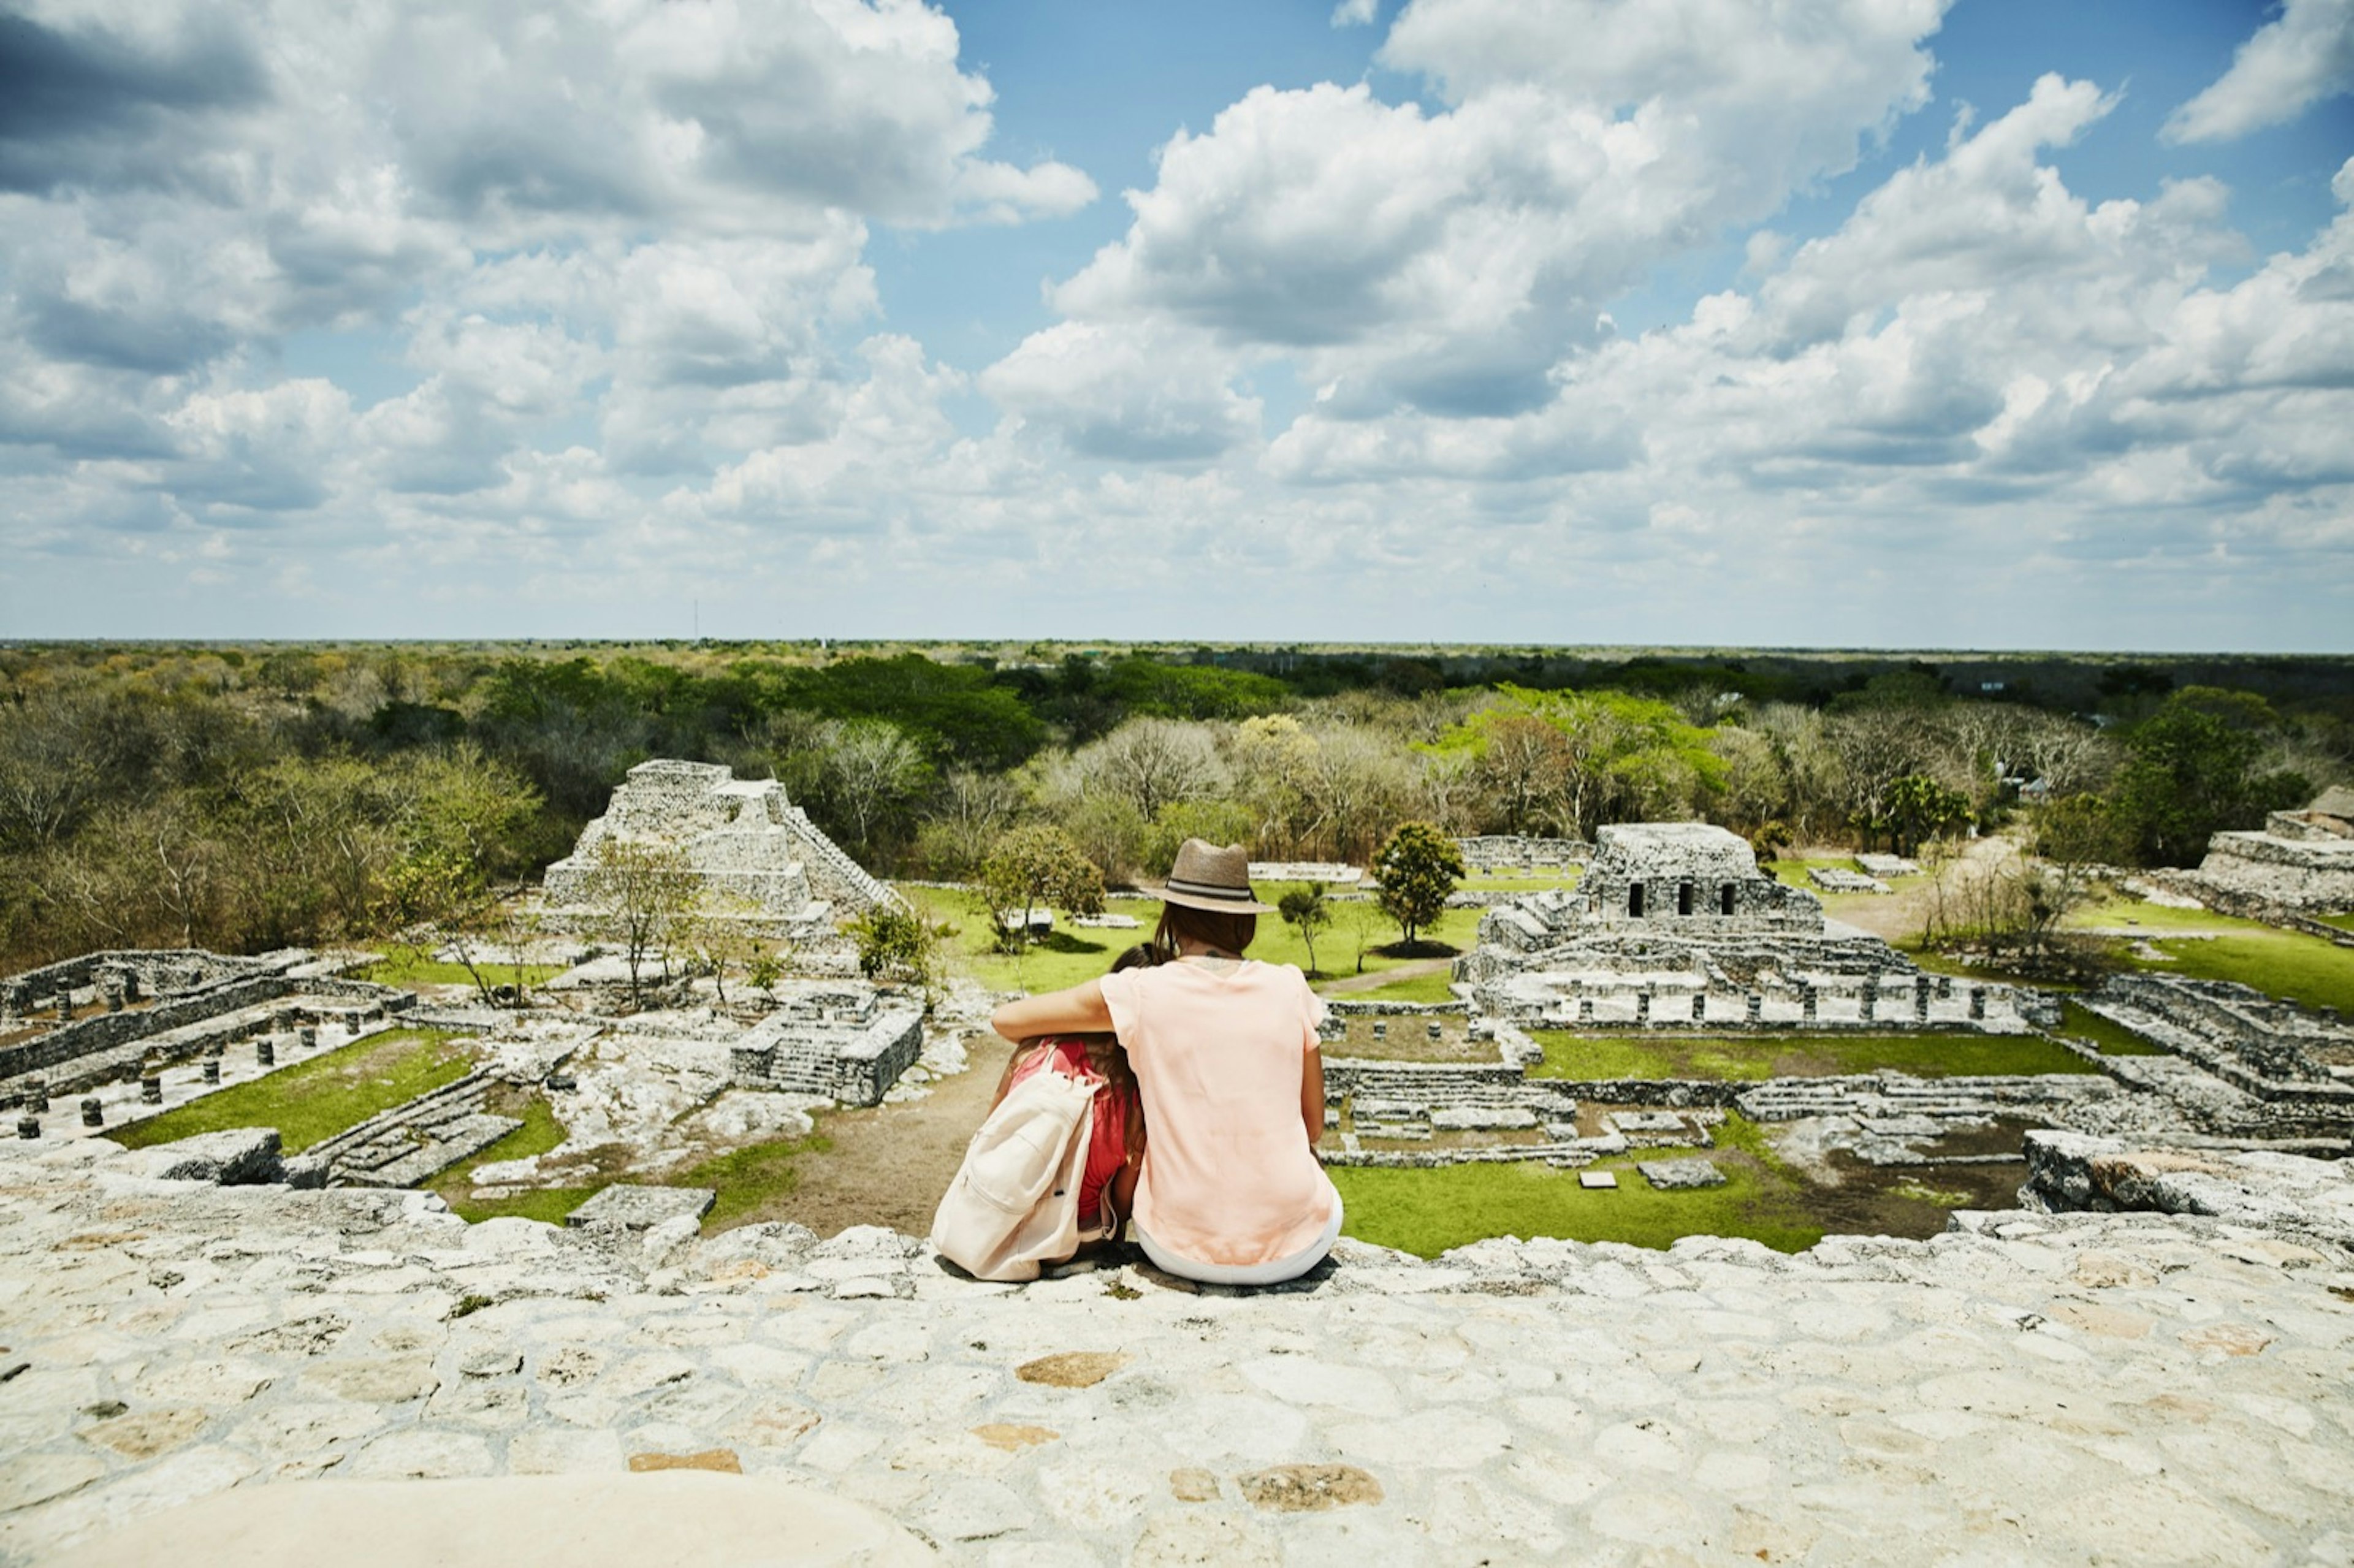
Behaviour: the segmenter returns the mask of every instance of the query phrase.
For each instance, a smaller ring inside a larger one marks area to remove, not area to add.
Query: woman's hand
[[[1011,1041],[1021,1042],[1049,1034],[1107,1033],[1112,1030],[1111,1015],[1098,982],[1092,980],[1076,987],[1004,1003],[994,1011],[990,1021],[995,1032]]]

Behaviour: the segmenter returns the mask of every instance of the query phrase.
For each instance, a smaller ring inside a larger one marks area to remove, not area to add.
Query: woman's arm
[[[1001,1036],[1018,1042],[1055,1033],[1107,1033],[1112,1029],[1111,1014],[1098,982],[1091,980],[1073,988],[1004,1003],[992,1012],[991,1025]]]
[[[1320,1050],[1311,1047],[1305,1052],[1300,1106],[1310,1147],[1313,1149],[1319,1145],[1325,1128],[1326,1101]]]

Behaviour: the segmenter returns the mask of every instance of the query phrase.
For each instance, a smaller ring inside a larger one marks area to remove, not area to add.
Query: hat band
[[[1239,889],[1225,885],[1204,884],[1171,876],[1164,881],[1167,890],[1240,903],[1257,902],[1247,885]]]

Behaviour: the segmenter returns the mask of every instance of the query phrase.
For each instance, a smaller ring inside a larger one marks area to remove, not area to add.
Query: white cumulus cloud
[[[2167,140],[2185,143],[2226,140],[2295,119],[2314,103],[2354,90],[2354,0],[2287,0],[2280,16],[2265,24],[2240,48],[2228,71],[2170,115],[2162,132]]]

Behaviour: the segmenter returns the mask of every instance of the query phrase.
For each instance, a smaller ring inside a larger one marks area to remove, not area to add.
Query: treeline
[[[1611,821],[1702,817],[1777,843],[1895,843],[2009,817],[2027,781],[2059,849],[2078,858],[2179,863],[2194,860],[2215,828],[2245,825],[2347,775],[2354,746],[2338,692],[2281,709],[2260,696],[2136,675],[2102,719],[1967,694],[1935,666],[1886,666],[1807,703],[1760,694],[1722,662],[1629,663],[1616,684],[1455,683],[1426,658],[1204,654],[1199,662],[1119,653],[1031,659],[798,654],[700,648],[576,651],[388,646],[0,650],[0,946],[11,966],[100,945],[192,943],[244,949],[379,932],[457,867],[488,885],[525,877],[563,851],[630,765],[660,755],[728,762],[746,777],[773,777],[852,853],[885,874],[964,878],[1015,825],[1057,825],[1117,884],[1158,871],[1186,834],[1246,842],[1265,858],[1362,860],[1402,820],[1449,830],[1580,835]]]

